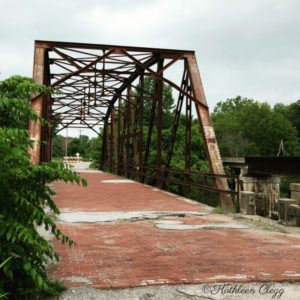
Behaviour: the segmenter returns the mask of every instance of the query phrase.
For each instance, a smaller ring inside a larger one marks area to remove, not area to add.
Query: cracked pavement
[[[241,299],[239,294],[203,293],[203,284],[210,286],[217,284],[240,284],[251,289],[251,284],[255,286],[256,293],[252,295],[243,295],[243,299],[273,299],[271,293],[262,296],[259,292],[260,282],[283,282],[285,297],[299,291],[299,286],[296,282],[300,280],[300,235],[272,231],[259,228],[252,222],[245,222],[229,215],[215,214],[210,207],[157,189],[149,186],[127,180],[111,174],[84,170],[81,175],[89,181],[87,189],[59,182],[53,184],[57,194],[55,200],[62,213],[58,220],[59,227],[77,243],[75,247],[69,248],[54,241],[55,248],[61,255],[61,261],[49,269],[50,275],[54,278],[62,280],[71,288],[63,294],[62,299]],[[86,294],[88,298],[82,297],[82,290]],[[298,299],[294,297],[280,299]]]

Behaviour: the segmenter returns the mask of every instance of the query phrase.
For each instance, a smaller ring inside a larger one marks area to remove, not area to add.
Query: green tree
[[[287,151],[290,155],[296,155],[299,151],[299,143],[297,139],[297,132],[288,118],[282,112],[266,103],[262,103],[246,98],[237,97],[233,99],[228,99],[224,102],[219,102],[216,106],[212,115],[213,123],[219,143],[222,156],[268,155],[267,156],[276,155],[282,139]]]
[[[298,142],[300,145],[300,117],[299,119],[300,113],[300,100],[297,101],[288,105],[285,105],[281,103],[279,103],[274,106],[274,110],[277,112],[282,114],[285,118],[289,120],[295,129],[297,130]]]
[[[57,135],[52,138],[52,157],[55,158],[61,158],[65,156],[65,138],[61,135]]]
[[[152,109],[153,101],[152,102],[153,95],[155,99],[155,78],[150,76],[145,76],[144,83],[144,98],[145,96],[144,105],[144,122],[145,126],[148,126],[149,124]],[[164,128],[168,128],[170,126],[171,116],[172,111],[174,108],[174,99],[172,93],[172,89],[169,85],[165,84],[163,84],[163,99],[162,103],[163,115],[163,120],[162,124]],[[139,85],[134,93],[134,101],[136,101],[136,97],[137,99],[139,92],[140,88]]]
[[[53,260],[58,258],[51,244],[44,239],[38,232],[38,227],[42,226],[53,234],[55,238],[72,246],[72,241],[57,228],[53,217],[60,212],[51,198],[55,194],[48,184],[56,180],[86,184],[74,171],[65,168],[63,164],[49,163],[38,165],[31,165],[27,148],[33,145],[24,126],[24,120],[38,120],[37,115],[33,112],[28,104],[28,100],[32,93],[46,91],[45,87],[35,84],[31,79],[14,76],[0,83],[0,154],[0,262],[7,262],[0,269],[0,294],[9,293],[10,299],[44,299],[43,294],[58,294],[58,285],[47,278],[46,265]],[[51,214],[46,213],[46,209],[50,210]]]
[[[295,102],[290,104],[288,107],[289,111],[288,118],[292,124],[297,130],[299,142],[300,143],[300,107],[300,100],[299,100]]]
[[[24,77],[17,75],[15,75],[0,83],[0,94],[2,99],[13,99],[18,98],[25,102],[25,104],[29,104],[29,101],[34,91],[40,91],[45,88],[38,87],[31,78]],[[19,115],[15,114],[14,110],[6,110],[6,107],[2,107],[0,110],[0,123],[4,126],[10,126],[10,124],[13,124],[19,128],[27,128],[29,119],[27,114]]]
[[[82,151],[80,140],[79,138],[70,138],[70,141],[68,145],[68,154],[69,156],[73,156],[77,154],[75,153],[80,153],[80,155],[84,156],[86,150]]]
[[[88,151],[87,157],[92,160],[92,166],[95,167],[99,167],[100,162],[100,158],[102,143],[102,136],[99,135],[98,137],[90,139],[90,145]]]
[[[69,144],[68,145],[68,155],[74,156],[77,152],[78,153],[83,157],[86,157],[88,154],[89,148],[90,146],[89,141],[89,137],[85,135],[82,135],[78,138],[71,138],[71,140]]]

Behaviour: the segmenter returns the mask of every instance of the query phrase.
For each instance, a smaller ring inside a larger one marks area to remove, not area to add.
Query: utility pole
[[[81,134],[82,130],[79,130],[79,135],[80,147],[82,147],[81,136]]]
[[[68,155],[68,126],[66,129],[66,133],[65,146],[66,155],[65,153],[66,158]]]

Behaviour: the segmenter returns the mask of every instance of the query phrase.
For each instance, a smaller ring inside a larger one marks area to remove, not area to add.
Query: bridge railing
[[[150,184],[171,191],[189,198],[195,199],[207,204],[215,206],[219,204],[219,194],[227,194],[231,195],[234,204],[238,207],[241,183],[238,176],[200,172],[188,170],[182,170],[171,168],[158,168],[154,166],[143,166],[140,174],[146,178]],[[228,182],[231,189],[228,190],[216,188],[215,182],[219,178],[225,178]]]
[[[239,200],[242,183],[238,176],[232,175],[214,174],[189,170],[182,170],[164,167],[160,168],[152,165],[143,166],[124,165],[123,162],[112,166],[115,174],[119,174],[143,183],[146,183],[182,196],[193,199],[212,206],[218,206],[219,202],[219,194],[225,194],[230,195],[237,211],[239,210]],[[227,179],[230,190],[220,189],[216,187],[216,180],[221,179]]]

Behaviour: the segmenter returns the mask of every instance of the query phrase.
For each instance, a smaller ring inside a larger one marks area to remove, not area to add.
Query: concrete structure
[[[241,179],[243,180],[243,190],[249,192],[255,193],[255,214],[267,217],[275,217],[278,213],[278,201],[280,197],[280,177],[255,177],[245,176]]]
[[[295,200],[296,200],[296,202],[299,206],[300,204],[300,183],[292,183],[290,184],[291,198]]]
[[[250,191],[241,191],[240,196],[240,211],[242,214],[251,215],[256,215],[256,195],[254,192]]]
[[[291,198],[281,198],[279,201],[279,220],[283,223],[287,225],[296,226],[300,226],[300,184],[298,183],[290,183]]]
[[[280,179],[275,177],[260,178],[248,177],[244,177],[243,180],[244,184],[243,185],[244,191],[241,191],[240,200],[240,213],[247,215],[258,215],[278,219],[282,224],[293,226],[300,226],[300,183],[290,183],[291,198],[280,198],[280,192],[279,187]]]

